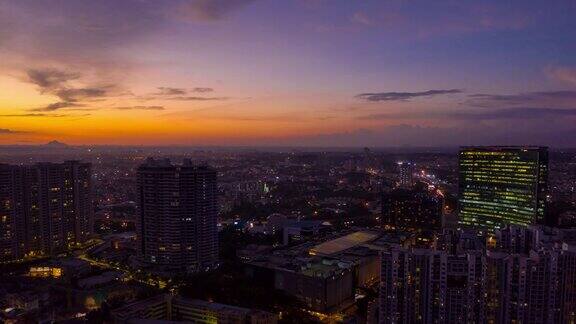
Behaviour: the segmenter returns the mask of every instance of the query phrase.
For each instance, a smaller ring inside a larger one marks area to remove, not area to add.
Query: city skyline
[[[147,320],[252,323],[321,323],[502,322],[572,323],[576,318],[576,187],[576,150],[548,150],[542,147],[464,147],[459,153],[434,150],[264,150],[108,147],[67,147],[54,143],[39,147],[17,147],[0,151],[0,267],[4,273],[0,281],[1,320],[8,323],[77,321],[91,323],[133,323]]]
[[[362,2],[311,0],[270,1],[254,0],[100,1],[0,1],[0,144],[41,144],[55,139],[73,145],[107,144],[126,145],[201,145],[372,146],[544,145],[552,147],[576,147],[576,89],[576,4],[568,0],[544,4],[540,1],[483,2],[455,1],[418,1]]]

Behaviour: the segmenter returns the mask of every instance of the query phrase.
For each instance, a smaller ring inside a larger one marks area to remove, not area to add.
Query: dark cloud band
[[[358,117],[361,120],[396,120],[419,119],[445,119],[471,121],[490,120],[496,120],[513,119],[520,120],[553,118],[568,117],[576,116],[576,109],[550,108],[519,107],[507,108],[484,111],[460,111],[428,112],[385,113],[377,114],[371,114]]]
[[[361,99],[372,102],[387,101],[404,101],[419,97],[427,97],[439,95],[450,94],[455,94],[464,92],[460,89],[449,89],[447,90],[431,90],[419,92],[390,92],[368,93],[364,93],[356,95],[355,97]]]

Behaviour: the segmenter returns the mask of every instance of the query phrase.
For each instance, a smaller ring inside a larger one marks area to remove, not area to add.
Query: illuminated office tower
[[[485,229],[491,232],[502,227],[507,224],[524,225],[532,224],[543,220],[547,190],[548,160],[548,150],[544,147],[463,147],[459,154],[459,213],[461,225]]]
[[[213,268],[218,264],[217,202],[216,171],[206,166],[195,166],[188,160],[182,165],[174,165],[168,160],[157,160],[149,159],[138,168],[139,210],[137,227],[138,233],[139,255],[146,264],[168,270],[196,272]]]

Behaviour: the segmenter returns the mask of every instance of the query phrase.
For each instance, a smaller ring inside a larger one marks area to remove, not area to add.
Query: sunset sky
[[[492,144],[533,144],[576,148],[576,1],[434,0],[0,0],[0,144],[34,144],[57,140],[70,144],[183,145],[428,146]]]

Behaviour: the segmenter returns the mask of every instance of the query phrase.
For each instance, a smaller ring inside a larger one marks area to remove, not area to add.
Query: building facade
[[[168,160],[156,160],[150,159],[138,168],[139,211],[137,224],[138,236],[138,249],[141,260],[148,264],[169,270],[185,270],[193,272],[210,269],[218,265],[217,200],[217,194],[216,171],[206,166],[194,166],[190,160],[186,161],[181,165],[174,165]]]
[[[88,240],[93,224],[91,165],[77,161],[67,161],[63,163],[41,163],[29,166],[0,165],[0,257],[2,261],[19,260],[28,256],[51,255],[65,251]]]
[[[393,247],[381,253],[381,276],[379,306],[379,323],[576,323],[576,249],[571,238],[558,232],[555,236],[543,235],[542,228],[534,227],[514,230],[528,232],[520,236],[533,237],[526,252],[519,252],[518,247],[507,243],[491,249],[479,248],[457,242],[459,249],[414,249]],[[564,241],[565,236],[571,243]]]
[[[402,187],[403,188],[409,188],[413,185],[414,181],[413,182],[414,178],[413,174],[415,170],[415,164],[411,162],[404,161],[402,162],[398,162],[398,186]]]
[[[441,230],[443,223],[442,215],[443,201],[443,197],[427,191],[427,189],[415,187],[410,189],[404,188],[397,188],[391,191],[382,193],[382,223],[385,227],[405,229],[428,230]]]
[[[524,225],[534,224],[544,219],[545,207],[548,190],[548,150],[544,147],[464,147],[459,154],[459,201],[458,206],[461,225],[483,229],[491,232],[502,227],[507,224]]]
[[[278,316],[274,314],[260,310],[250,309],[229,305],[204,301],[195,299],[189,299],[178,296],[174,296],[167,294],[163,294],[124,306],[118,309],[112,311],[113,322],[118,324],[129,323],[139,323],[148,321],[167,322],[174,323],[178,322],[193,323],[203,323],[207,324],[216,323],[239,324],[275,324],[278,320]]]
[[[479,323],[483,322],[483,303],[478,301],[483,292],[482,288],[483,270],[483,257],[479,253],[473,252],[457,255],[450,255],[445,252],[421,249],[411,250],[399,248],[381,254],[382,265],[381,272],[380,297],[380,323]]]

